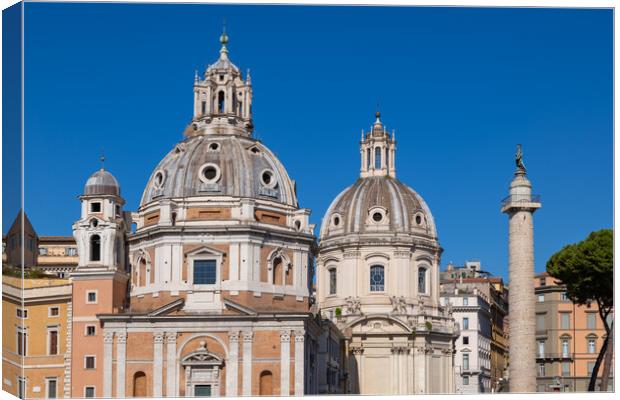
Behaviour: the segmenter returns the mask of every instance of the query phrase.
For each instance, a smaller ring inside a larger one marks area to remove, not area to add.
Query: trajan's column
[[[533,216],[534,211],[541,207],[540,198],[531,194],[531,184],[526,175],[526,170],[522,160],[521,145],[517,145],[516,159],[517,168],[510,186],[508,197],[502,201],[501,211],[509,215],[509,305],[510,309],[509,364],[509,392],[536,392],[535,313],[535,297],[533,281],[534,275]]]

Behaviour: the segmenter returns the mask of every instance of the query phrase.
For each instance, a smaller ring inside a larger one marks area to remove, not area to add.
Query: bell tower
[[[191,128],[186,131],[186,136],[191,136],[209,134],[232,134],[250,136],[253,130],[252,115],[251,109],[252,105],[252,89],[249,69],[244,80],[238,67],[230,61],[227,48],[228,36],[224,30],[220,38],[221,47],[219,59],[213,64],[209,65],[202,79],[196,73],[194,81],[194,114]]]
[[[73,346],[71,351],[72,367],[71,379],[72,397],[83,397],[86,387],[95,387],[95,397],[110,397],[111,393],[104,393],[104,389],[111,377],[104,374],[104,353],[104,335],[103,328],[95,316],[99,314],[113,314],[122,313],[126,307],[127,299],[128,266],[127,261],[127,244],[128,224],[125,219],[122,208],[125,202],[120,195],[120,187],[114,175],[102,168],[90,176],[85,185],[84,192],[79,198],[81,202],[81,218],[73,224],[73,232],[78,248],[79,259],[77,268],[70,276],[72,283],[72,337],[79,341],[80,346]]]
[[[360,176],[363,178],[373,176],[385,176],[396,177],[395,160],[396,141],[393,133],[391,138],[380,119],[381,114],[377,111],[375,115],[376,119],[369,132],[366,133],[362,130],[360,146],[361,158],[361,169]]]

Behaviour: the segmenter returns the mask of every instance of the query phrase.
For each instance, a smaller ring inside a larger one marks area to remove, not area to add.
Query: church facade
[[[245,78],[228,57],[227,36],[222,34],[220,56],[194,84],[194,118],[184,131],[185,139],[176,144],[153,171],[136,212],[124,212],[119,182],[103,168],[88,179],[81,199],[81,217],[73,226],[80,263],[71,275],[73,286],[73,312],[70,386],[72,397],[104,397],[159,396],[174,397],[275,395],[295,395],[324,392],[319,386],[319,343],[323,333],[340,344],[339,332],[311,313],[310,304],[315,241],[309,221],[310,210],[299,207],[293,182],[278,159],[264,144],[252,137],[252,86],[249,73]]]
[[[323,218],[320,234],[319,255],[317,260],[318,304],[323,313],[334,321],[345,336],[348,369],[352,391],[363,394],[422,394],[454,392],[454,341],[459,334],[450,309],[440,306],[439,263],[442,250],[439,244],[434,220],[429,208],[419,194],[396,178],[396,143],[394,135],[390,137],[377,112],[376,121],[369,132],[363,132],[360,144],[361,167],[359,179],[335,198]]]
[[[182,397],[329,394],[422,394],[454,392],[453,355],[457,328],[449,310],[439,304],[439,261],[441,252],[433,217],[422,197],[395,178],[396,140],[387,133],[378,113],[374,126],[361,137],[361,178],[336,198],[323,219],[317,244],[309,211],[298,204],[295,184],[278,158],[253,135],[252,86],[249,70],[245,77],[229,57],[227,34],[222,34],[219,58],[193,81],[193,117],[182,136],[150,174],[137,211],[126,211],[119,181],[103,167],[89,177],[80,196],[80,218],[72,225],[78,264],[56,285],[64,289],[61,306],[46,298],[46,309],[59,308],[51,318],[60,323],[41,327],[21,318],[16,342],[7,343],[32,370],[52,353],[58,370],[44,375],[15,375],[3,388],[23,397]],[[26,346],[32,337],[50,337],[50,328],[56,333],[46,346]],[[46,286],[47,282],[32,282],[33,287]],[[28,310],[11,311],[25,316]]]

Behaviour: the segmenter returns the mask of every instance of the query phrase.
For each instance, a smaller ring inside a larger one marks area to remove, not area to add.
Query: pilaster
[[[153,366],[152,393],[153,397],[162,397],[162,393],[163,361],[163,350],[164,332],[153,332],[153,351],[154,357]]]
[[[104,341],[103,364],[103,397],[107,398],[112,397],[112,358],[113,348],[114,332],[104,331]]]
[[[295,371],[294,369],[295,376],[295,391],[294,396],[300,396],[304,395],[305,367],[305,330],[295,330]]]
[[[288,396],[290,393],[290,338],[291,340],[290,330],[282,330],[280,333],[281,348],[280,367],[281,365],[280,380],[280,396]]]
[[[239,376],[238,368],[239,362],[238,358],[239,342],[239,331],[233,331],[229,333],[229,357],[227,365],[226,382],[226,396],[238,396],[238,374]]]
[[[166,352],[166,397],[176,397],[178,396],[176,383],[177,379],[176,346],[177,336],[177,332],[167,332],[165,335],[166,343],[167,347]]]
[[[125,381],[126,347],[126,340],[127,336],[126,332],[116,332],[116,342],[117,346],[116,353],[116,397],[121,398],[125,397]]]
[[[247,396],[252,396],[252,355],[253,333],[252,331],[244,331],[243,336],[243,391],[242,395]]]

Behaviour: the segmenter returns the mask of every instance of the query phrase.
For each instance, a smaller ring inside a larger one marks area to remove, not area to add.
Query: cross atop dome
[[[194,116],[192,122],[185,132],[185,136],[193,136],[209,134],[229,134],[245,136],[251,136],[253,128],[251,109],[252,101],[252,90],[249,76],[244,80],[239,68],[230,61],[227,46],[229,38],[224,27],[219,39],[221,46],[219,58],[216,62],[208,66],[202,80],[196,75],[194,79]]]

